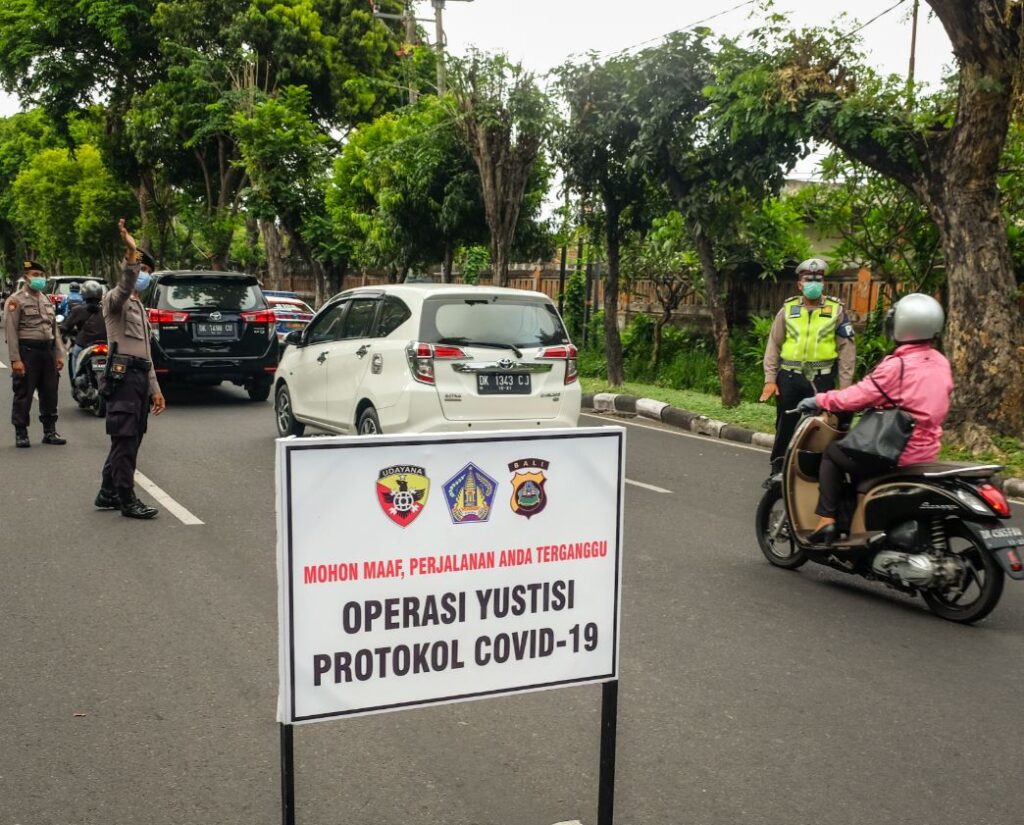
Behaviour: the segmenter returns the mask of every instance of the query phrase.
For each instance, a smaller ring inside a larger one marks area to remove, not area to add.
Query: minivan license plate
[[[233,337],[235,332],[233,323],[196,323],[196,335],[204,337]]]
[[[531,377],[529,373],[482,373],[477,375],[477,387],[479,395],[502,394],[516,394],[529,395],[531,391]]]

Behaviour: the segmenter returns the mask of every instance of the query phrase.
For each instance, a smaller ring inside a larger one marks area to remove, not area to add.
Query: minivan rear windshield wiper
[[[471,340],[465,337],[446,337],[438,340],[438,343],[447,344],[454,344],[471,346],[485,348],[504,349],[513,351],[518,358],[522,358],[523,354],[519,348],[513,344],[508,343],[490,342]]]

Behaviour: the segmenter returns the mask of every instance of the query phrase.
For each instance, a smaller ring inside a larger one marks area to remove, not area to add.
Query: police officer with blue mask
[[[800,294],[787,300],[775,318],[766,347],[764,358],[765,385],[759,400],[763,402],[777,396],[776,437],[771,454],[772,470],[777,471],[800,417],[798,413],[789,414],[785,411],[795,409],[801,400],[838,387],[842,389],[852,384],[856,363],[856,350],[853,327],[841,301],[823,293],[827,264],[821,258],[811,258],[800,263],[796,269]],[[849,419],[848,415],[841,420],[841,425],[848,425]]]
[[[146,313],[138,294],[149,286],[155,262],[150,254],[138,249],[122,218],[119,224],[120,234],[126,248],[125,264],[120,282],[104,296],[102,304],[109,345],[108,360],[110,368],[105,374],[101,390],[106,396],[106,430],[112,443],[101,474],[101,488],[93,504],[100,509],[119,509],[124,517],[136,519],[151,519],[157,515],[157,509],[141,502],[134,493],[134,480],[138,451],[148,427],[148,414],[160,415],[167,407],[152,364],[151,333]]]

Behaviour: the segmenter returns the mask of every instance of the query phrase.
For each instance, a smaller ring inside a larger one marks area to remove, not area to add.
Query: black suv
[[[279,357],[275,314],[269,307],[254,276],[237,273],[195,271],[155,272],[152,283],[142,295],[152,329],[154,367],[159,378],[212,386],[227,380],[244,387],[253,401],[265,401],[269,396]]]

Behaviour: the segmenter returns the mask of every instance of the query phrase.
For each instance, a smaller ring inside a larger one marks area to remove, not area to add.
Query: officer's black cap
[[[23,272],[36,271],[46,272],[46,268],[42,265],[35,261],[26,259],[23,263]]]
[[[148,253],[144,250],[138,249],[136,253],[136,263],[148,266],[151,270],[155,270],[156,266],[155,259]]]

